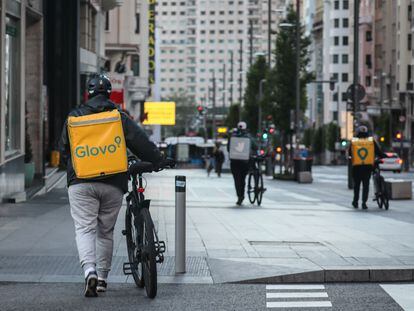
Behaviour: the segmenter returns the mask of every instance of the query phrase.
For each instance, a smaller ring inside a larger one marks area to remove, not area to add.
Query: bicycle
[[[389,210],[389,195],[388,190],[386,186],[384,177],[381,174],[378,161],[377,160],[374,167],[373,176],[374,185],[375,193],[375,198],[372,200],[377,202],[379,208],[382,209],[384,206],[385,210]]]
[[[130,261],[123,264],[123,271],[125,275],[132,275],[137,287],[146,289],[146,293],[149,298],[155,298],[157,291],[157,268],[156,264],[164,262],[165,242],[159,240],[149,210],[150,204],[150,200],[146,200],[144,196],[145,187],[143,185],[143,174],[161,170],[168,167],[172,168],[175,163],[171,160],[167,160],[162,164],[160,168],[155,169],[151,162],[140,162],[134,157],[129,157],[129,163],[128,176],[132,183],[132,189],[128,194],[126,199],[127,205],[125,217],[125,229],[121,232],[126,238],[128,258]]]
[[[263,193],[267,190],[264,188],[263,177],[260,166],[262,161],[264,161],[264,157],[260,156],[254,156],[251,158],[252,164],[249,172],[248,181],[248,187],[247,191],[249,200],[251,204],[257,203],[258,206],[260,206],[263,198]]]

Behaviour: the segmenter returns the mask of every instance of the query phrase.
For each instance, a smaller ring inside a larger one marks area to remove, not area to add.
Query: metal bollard
[[[175,179],[175,273],[186,273],[186,176],[176,176]]]

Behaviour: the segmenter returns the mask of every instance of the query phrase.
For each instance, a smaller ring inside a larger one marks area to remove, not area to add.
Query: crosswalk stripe
[[[296,285],[297,284],[287,284],[289,285],[283,284],[285,285],[266,285],[266,290],[321,290],[325,289],[325,286],[323,285],[300,284]]]
[[[265,297],[269,299],[274,298],[328,298],[328,294],[325,292],[278,292],[276,293],[267,293]]]
[[[279,302],[267,302],[267,305],[266,303],[267,308],[304,308],[321,307],[319,308],[326,307],[332,307],[332,303],[329,301],[283,301]]]

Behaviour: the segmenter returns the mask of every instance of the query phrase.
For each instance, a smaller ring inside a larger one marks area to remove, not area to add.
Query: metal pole
[[[262,107],[261,102],[263,98],[263,84],[266,83],[266,79],[261,79],[259,85],[259,94],[258,111],[258,133],[260,134],[262,131]]]
[[[354,91],[353,96],[354,96],[353,100],[354,104],[354,117],[357,117],[356,113],[360,111],[360,107],[358,97],[358,95],[356,91],[356,86],[358,85],[359,81],[359,5],[360,1],[358,0],[354,0],[354,6],[355,4],[354,11],[354,65],[353,69],[354,75],[353,79]],[[354,125],[355,127],[355,123],[354,121]]]
[[[252,66],[253,60],[253,20],[250,20],[249,23],[249,65]]]
[[[222,101],[223,99],[222,105],[223,103],[223,109],[222,114],[225,114],[226,98],[226,91],[227,93],[226,86],[226,65],[224,62],[223,67],[223,96]]]
[[[186,176],[176,176],[175,179],[175,273],[186,273]]]
[[[242,100],[242,85],[243,79],[242,81],[243,69],[243,41],[241,40],[239,40],[240,47],[239,54],[240,52],[239,70],[240,71],[239,74],[239,121],[241,121]]]
[[[212,117],[212,132],[213,130],[212,137],[214,141],[216,138],[216,84],[215,71],[213,71],[213,98]]]
[[[300,116],[300,29],[300,0],[296,0],[296,15],[297,13],[296,20],[296,62],[296,116],[295,120],[296,124],[295,128],[296,140],[296,149],[299,149],[299,132],[300,128],[299,124]]]
[[[268,0],[268,65],[270,69],[271,63],[271,34],[272,30],[271,25],[271,9],[272,5],[271,1],[273,0]]]
[[[233,76],[234,68],[233,63],[234,65],[233,51],[230,51],[230,56],[231,54],[230,61],[230,94],[229,98],[230,104],[231,106],[233,103],[233,81],[234,77]]]

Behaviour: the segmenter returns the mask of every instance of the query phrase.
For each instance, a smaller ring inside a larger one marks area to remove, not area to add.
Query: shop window
[[[5,113],[5,154],[6,158],[15,154],[21,149],[20,137],[21,116],[20,87],[19,75],[20,69],[20,37],[19,20],[12,17],[6,16],[6,33],[4,45],[5,49]]]
[[[138,34],[140,33],[140,14],[138,13],[136,13],[136,26],[135,33]]]

